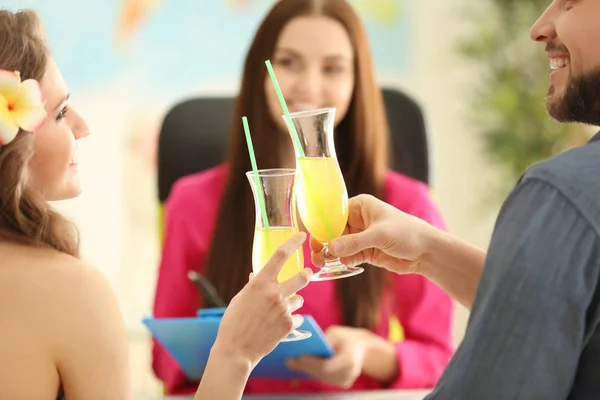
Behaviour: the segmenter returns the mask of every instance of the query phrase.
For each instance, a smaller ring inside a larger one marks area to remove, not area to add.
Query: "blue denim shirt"
[[[600,132],[586,145],[534,166],[525,173],[503,206],[496,224],[464,339],[436,387],[426,400],[560,400],[600,400]]]

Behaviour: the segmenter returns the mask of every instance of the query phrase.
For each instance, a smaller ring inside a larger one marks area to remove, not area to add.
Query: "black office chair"
[[[158,188],[159,200],[161,204],[167,199],[173,183],[181,177],[213,167],[223,162],[231,124],[231,116],[234,100],[230,97],[211,98],[207,97],[188,100],[176,105],[169,111],[164,119],[159,137],[158,152]],[[383,90],[384,101],[391,135],[392,169],[429,184],[429,163],[427,134],[422,110],[416,102],[398,90],[388,88]]]

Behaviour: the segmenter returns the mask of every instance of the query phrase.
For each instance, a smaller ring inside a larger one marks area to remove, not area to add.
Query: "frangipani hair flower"
[[[10,143],[17,135],[20,129],[30,132],[33,132],[44,124],[47,116],[44,106],[45,102],[42,96],[40,85],[35,79],[28,79],[22,82],[19,71],[14,72],[0,69],[0,146]]]

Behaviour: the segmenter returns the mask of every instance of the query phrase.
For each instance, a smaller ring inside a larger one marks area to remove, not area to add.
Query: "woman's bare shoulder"
[[[60,376],[62,384],[68,396],[76,398],[84,392],[86,399],[124,399],[128,390],[128,376],[127,337],[118,302],[109,282],[99,270],[76,258],[52,250],[4,244],[0,243],[0,291],[9,306],[4,307],[0,303],[0,320],[16,321],[10,326],[15,332],[14,338],[19,338],[18,332],[29,335],[29,343],[35,343],[45,356],[43,360],[39,357],[31,361],[30,365],[51,365],[51,369]]]
[[[10,303],[12,312],[26,313],[33,318],[38,318],[43,321],[49,321],[51,317],[56,324],[65,323],[75,318],[95,303],[103,302],[116,305],[113,292],[108,281],[98,269],[75,257],[50,249],[4,243],[0,243],[0,252],[3,256],[0,260],[0,290]]]
[[[21,282],[26,285],[21,289],[34,288],[39,289],[40,285],[49,289],[68,287],[75,282],[83,280],[100,281],[104,280],[102,275],[98,269],[75,257],[49,248],[36,247],[10,243],[0,243],[0,275],[4,277],[4,282],[9,281],[13,283]],[[74,291],[76,288],[71,287]]]

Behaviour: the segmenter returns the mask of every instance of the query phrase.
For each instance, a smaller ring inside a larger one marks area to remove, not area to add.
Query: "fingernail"
[[[305,232],[302,231],[300,232],[299,233],[300,238],[304,241],[306,239],[306,235],[307,236]]]

